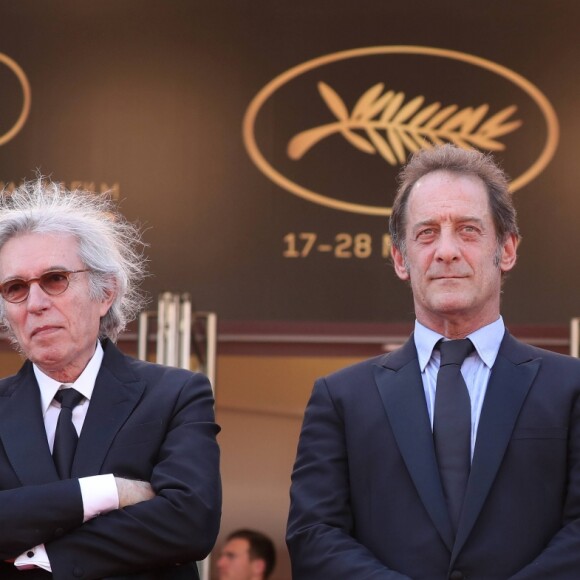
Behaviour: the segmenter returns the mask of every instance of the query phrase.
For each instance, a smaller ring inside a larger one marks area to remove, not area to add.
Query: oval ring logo
[[[21,130],[27,119],[30,110],[31,96],[30,86],[27,78],[23,70],[13,59],[0,52],[0,63],[5,65],[15,74],[22,89],[23,97],[22,107],[19,115],[14,123],[5,133],[0,135],[0,146],[11,140]]]
[[[359,152],[377,155],[391,166],[404,164],[408,153],[439,143],[452,142],[463,147],[476,147],[483,150],[494,151],[505,149],[502,139],[522,126],[522,120],[514,116],[518,107],[511,105],[498,110],[491,110],[487,104],[463,108],[438,102],[427,103],[422,95],[405,102],[405,93],[385,89],[383,83],[377,83],[366,90],[350,111],[336,90],[324,82],[317,82],[320,96],[334,118],[332,122],[301,131],[293,136],[287,144],[286,152],[288,159],[299,160],[326,137],[339,134]],[[558,119],[550,102],[536,86],[519,74],[499,64],[470,54],[439,48],[401,45],[370,47],[343,51],[316,58],[289,69],[272,80],[258,92],[246,110],[243,122],[243,138],[246,149],[254,164],[274,183],[293,194],[316,204],[338,210],[367,215],[390,216],[391,207],[350,202],[317,192],[286,176],[265,158],[256,141],[256,122],[265,104],[275,96],[278,91],[303,75],[334,63],[371,56],[396,55],[415,55],[441,58],[466,64],[486,71],[507,81],[527,95],[541,114],[546,130],[546,138],[537,157],[510,183],[512,192],[525,186],[543,171],[554,155],[559,137]]]

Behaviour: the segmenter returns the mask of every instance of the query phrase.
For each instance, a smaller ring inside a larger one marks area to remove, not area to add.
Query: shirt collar
[[[95,351],[93,356],[81,374],[75,382],[70,384],[87,399],[90,400],[101,364],[104,354],[103,348],[98,340]],[[42,414],[45,415],[56,393],[62,384],[45,374],[37,365],[33,364],[33,368],[39,387],[41,395]]]
[[[481,328],[472,333],[467,336],[473,343],[476,351],[483,362],[487,367],[491,368],[495,362],[505,331],[505,326],[501,315],[496,321]],[[417,351],[419,364],[423,373],[431,358],[433,350],[437,342],[446,337],[426,327],[416,320],[415,322],[414,339]]]

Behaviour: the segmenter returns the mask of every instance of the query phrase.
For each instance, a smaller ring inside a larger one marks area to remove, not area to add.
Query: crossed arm
[[[154,461],[144,481],[134,481],[127,477],[117,477],[115,481],[119,494],[119,507],[83,523],[84,512],[79,480],[73,479],[0,491],[0,508],[3,524],[0,528],[0,560],[10,560],[34,546],[44,544],[50,561],[54,580],[70,577],[72,568],[82,564],[85,579],[90,580],[201,559],[212,549],[219,527],[221,496],[219,473],[219,452],[216,441],[218,428],[213,419],[213,399],[210,386],[204,376],[188,374],[174,402],[161,444],[153,453]],[[130,445],[126,451],[128,465],[132,461]],[[106,463],[102,472],[109,472]]]

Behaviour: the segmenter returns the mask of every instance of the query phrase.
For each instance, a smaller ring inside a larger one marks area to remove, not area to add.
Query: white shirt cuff
[[[20,570],[25,570],[37,567],[50,572],[52,571],[46,550],[43,544],[35,547],[27,551],[21,555],[14,561],[14,565]]]
[[[79,480],[84,510],[84,522],[85,522],[99,515],[119,508],[119,498],[114,476],[111,474],[107,474],[80,478]]]

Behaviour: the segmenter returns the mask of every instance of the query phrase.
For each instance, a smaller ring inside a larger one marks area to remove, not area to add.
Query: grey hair
[[[108,338],[115,342],[120,332],[135,318],[147,301],[139,286],[146,274],[146,258],[139,228],[125,219],[108,194],[97,194],[82,190],[68,190],[61,184],[40,177],[35,180],[27,181],[12,191],[3,190],[0,194],[0,250],[10,239],[20,235],[31,233],[69,235],[74,236],[78,242],[79,258],[89,270],[89,290],[91,299],[99,301],[112,294],[115,298],[108,312],[100,319],[99,338]],[[6,318],[4,301],[0,299],[0,321],[11,335],[13,334]]]
[[[498,243],[502,244],[510,233],[520,239],[515,210],[509,188],[508,176],[495,162],[491,156],[474,149],[463,149],[451,144],[446,144],[428,149],[421,150],[414,154],[398,176],[399,186],[389,222],[389,227],[393,246],[405,254],[406,217],[408,200],[412,189],[419,179],[430,173],[437,171],[446,171],[458,174],[472,175],[482,180],[487,192]]]

